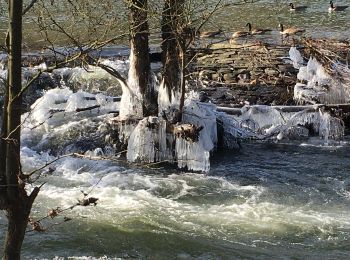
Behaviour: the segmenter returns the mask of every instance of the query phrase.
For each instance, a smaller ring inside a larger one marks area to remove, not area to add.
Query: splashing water
[[[135,258],[229,258],[233,255],[243,258],[266,258],[293,257],[322,258],[326,253],[330,258],[347,259],[350,253],[348,249],[350,233],[350,223],[348,219],[350,202],[349,178],[347,174],[349,147],[326,149],[288,145],[250,145],[246,144],[244,150],[237,154],[220,154],[220,160],[214,162],[208,175],[189,173],[175,174],[172,170],[166,169],[151,170],[126,167],[110,162],[92,161],[88,159],[64,158],[53,165],[55,172],[41,179],[47,182],[39,196],[34,208],[34,216],[40,217],[46,214],[47,210],[58,205],[64,208],[76,203],[76,199],[81,197],[81,190],[88,191],[93,188],[91,195],[99,198],[99,203],[96,207],[75,209],[64,214],[73,218],[72,222],[58,226],[42,234],[29,234],[24,246],[24,258],[44,258],[76,256]],[[28,148],[22,148],[23,166],[29,170],[54,158],[46,153],[39,154]]]
[[[36,184],[46,182],[34,206],[33,216],[39,218],[46,215],[48,210],[58,206],[65,208],[75,204],[82,196],[82,190],[100,199],[97,207],[81,208],[65,212],[65,216],[73,218],[71,222],[56,226],[42,234],[28,233],[23,250],[23,259],[66,258],[83,259],[138,258],[169,259],[174,258],[197,259],[228,259],[234,257],[240,259],[311,258],[349,259],[350,225],[349,218],[350,210],[349,145],[346,139],[337,146],[318,146],[309,141],[308,145],[278,144],[244,144],[239,153],[232,151],[218,154],[211,162],[206,174],[180,172],[169,168],[153,170],[111,161],[96,161],[85,158],[65,157],[51,165],[52,171],[39,172],[42,176]],[[118,109],[119,104],[105,95],[82,92],[75,93],[67,88],[58,88],[49,91],[32,106],[33,111],[24,115],[21,151],[23,170],[29,172],[56,158],[54,154],[63,154],[70,151],[80,151],[87,156],[114,154],[113,145],[106,139],[110,133],[108,123],[113,117],[106,112]],[[319,136],[330,139],[342,134],[342,129],[329,114],[317,110],[312,112],[284,113],[275,108],[259,107],[242,109],[242,117],[231,116],[215,111],[214,105],[198,103],[194,98],[187,100],[186,120],[200,126],[205,124],[209,131],[203,133],[201,152],[197,152],[204,167],[208,167],[210,149],[216,145],[217,139],[221,134],[217,128],[216,120],[223,122],[223,131],[228,145],[246,139],[255,138],[259,135],[286,132],[293,127],[312,123]],[[161,142],[150,132],[145,132],[142,138],[131,138],[135,142],[152,139],[162,151],[166,151],[165,126],[159,121]],[[4,233],[5,216],[0,214],[0,230]],[[97,105],[101,107],[87,111],[76,112],[77,108],[86,108]],[[141,131],[133,131],[135,127],[124,125],[130,135]],[[198,148],[181,147],[180,151]],[[143,123],[155,123],[147,118]],[[149,160],[158,155],[156,150]],[[206,119],[200,121],[198,115]]]

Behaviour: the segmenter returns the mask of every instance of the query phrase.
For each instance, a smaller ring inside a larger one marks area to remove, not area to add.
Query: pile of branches
[[[330,39],[322,39],[302,38],[300,44],[304,46],[303,51],[304,57],[308,58],[313,57],[317,59],[322,65],[330,75],[338,77],[341,81],[345,82],[350,83],[350,74],[349,76],[350,68],[349,66],[350,62],[350,42]]]

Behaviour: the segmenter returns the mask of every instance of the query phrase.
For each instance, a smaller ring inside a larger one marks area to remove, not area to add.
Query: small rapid
[[[100,199],[97,207],[77,208],[63,214],[73,219],[71,222],[55,226],[44,233],[29,233],[24,247],[24,258],[47,258],[76,256],[136,258],[177,258],[181,259],[196,258],[204,259],[221,258],[275,258],[279,257],[347,259],[350,255],[350,179],[348,172],[350,165],[348,146],[330,147],[323,147],[288,144],[246,144],[240,153],[223,153],[214,159],[211,171],[207,174],[189,173],[166,169],[150,169],[108,161],[96,161],[83,158],[64,158],[54,164],[55,171],[42,177],[41,182],[46,182],[34,206],[33,215],[38,218],[45,216],[48,210],[59,206],[63,208],[69,207],[82,197],[82,190]],[[30,169],[37,167],[52,159],[47,153],[38,153],[28,148],[22,148],[23,167]],[[2,215],[1,222],[5,222]]]
[[[44,217],[51,208],[67,209],[58,218],[46,220],[43,225],[49,229],[42,233],[28,232],[23,249],[23,259],[93,259],[98,258],[177,259],[267,259],[275,258],[330,259],[350,259],[350,178],[348,173],[350,148],[348,139],[324,143],[319,136],[307,141],[297,142],[272,140],[262,143],[243,142],[241,151],[223,151],[212,157],[210,171],[204,174],[192,173],[164,167],[153,168],[130,164],[116,157],[112,160],[95,160],[115,153],[109,137],[110,131],[106,122],[114,115],[108,113],[118,109],[118,104],[104,92],[94,95],[81,91],[74,94],[70,89],[62,87],[47,91],[45,96],[33,104],[34,110],[23,115],[22,147],[21,151],[23,171],[30,172],[58,158],[49,168],[37,173],[38,179],[33,185],[45,183],[34,205],[31,217],[38,219]],[[84,192],[98,199],[97,206],[69,208],[83,198]],[[0,230],[4,233],[6,217],[2,214],[0,218]],[[83,153],[84,157],[61,156],[73,152]],[[71,220],[66,223],[60,223],[65,216]],[[84,110],[95,106],[100,106],[96,109]]]

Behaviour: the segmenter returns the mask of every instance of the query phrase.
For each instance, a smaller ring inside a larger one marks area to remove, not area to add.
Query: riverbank
[[[299,103],[295,100],[294,86],[300,81],[296,78],[299,70],[294,67],[289,55],[291,44],[287,43],[282,44],[255,42],[230,43],[226,41],[212,44],[205,48],[195,48],[188,51],[191,61],[188,71],[188,88],[200,92],[200,101],[211,102],[219,106],[239,108],[248,105],[290,106]],[[100,68],[85,68],[79,59],[68,64],[63,68],[43,73],[30,89],[24,99],[26,111],[36,99],[42,95],[42,91],[56,87],[68,87],[74,91],[81,90],[96,94],[101,92],[110,96],[121,96],[121,88],[117,80]],[[298,47],[304,57],[304,63],[313,56],[317,57],[327,70],[331,69],[331,61],[333,56],[340,62],[344,64],[349,63],[349,42],[326,39],[321,40],[305,39]],[[52,66],[55,62],[54,57],[50,52],[41,53],[33,51],[23,55],[24,78],[27,82],[40,69],[44,69],[48,66]],[[127,75],[129,49],[124,46],[108,46],[95,55],[108,62],[111,66],[121,70],[122,75]],[[160,78],[161,70],[160,60],[162,55],[156,47],[152,47],[150,54],[154,75]],[[349,115],[345,115],[346,121],[348,121]],[[64,59],[63,55],[60,59]]]
[[[200,49],[196,51],[195,60],[191,67],[191,84],[197,87],[196,89],[203,92],[203,99],[211,101],[222,106],[236,107],[240,107],[246,104],[279,105],[293,105],[293,88],[297,81],[297,71],[290,62],[288,53],[291,46],[274,44],[251,43],[240,45],[224,43],[225,44],[216,44],[209,48],[205,49]]]
[[[201,92],[203,101],[210,101],[221,106],[240,107],[246,104],[283,105],[293,105],[293,87],[297,80],[296,76],[298,71],[288,61],[288,56],[289,46],[276,44],[272,45],[251,43],[243,45],[234,45],[226,43],[220,43],[208,48],[201,48],[191,49],[189,55],[194,58],[189,67],[189,75],[188,80],[190,88]],[[49,52],[42,53],[33,51],[23,55],[23,67],[28,68],[34,68],[44,63],[48,66],[54,65],[56,61],[54,56]],[[100,58],[115,61],[124,61],[128,59],[129,51],[125,46],[112,46],[104,48],[99,54]],[[38,89],[46,89],[60,84],[61,79],[65,80],[67,85],[71,86],[70,82],[74,81],[69,73],[62,75],[55,74],[52,78],[45,72],[36,83]],[[158,64],[161,60],[161,55],[156,48],[152,48],[150,56],[152,64]],[[77,60],[66,65],[69,68],[81,67],[81,61]],[[101,85],[112,83],[110,79],[100,83],[102,91],[109,88]],[[159,66],[155,65],[154,73],[159,74],[160,72]],[[111,94],[121,94],[121,92],[115,90]],[[64,60],[64,56],[58,56],[58,60]],[[78,89],[79,85],[79,81],[73,88]],[[114,86],[117,83],[113,80],[111,80]]]

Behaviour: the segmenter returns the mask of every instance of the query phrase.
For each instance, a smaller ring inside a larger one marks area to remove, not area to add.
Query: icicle
[[[298,51],[296,47],[291,47],[290,51],[289,52],[290,59],[292,60],[294,68],[298,69],[303,65],[304,61],[303,57],[302,57],[300,52]]]
[[[139,122],[135,129],[132,133],[128,141],[127,156],[128,161],[133,162],[141,162],[150,163],[155,161],[155,136],[152,130],[150,121],[158,119],[157,118],[150,118],[145,118]]]
[[[176,157],[178,164],[178,168],[183,168],[187,167],[188,170],[195,171],[199,171],[208,172],[210,169],[210,163],[209,159],[210,155],[210,151],[206,150],[203,146],[203,141],[195,142],[188,141],[182,138],[176,138]]]
[[[165,84],[165,80],[163,79],[159,87],[158,94],[158,109],[160,116],[164,111],[168,111],[175,108],[179,108],[180,93],[176,93],[173,91],[171,91],[170,96],[167,89],[167,88]]]
[[[143,119],[138,123],[136,127],[132,132],[128,141],[127,156],[128,161],[133,162],[138,162],[147,163],[167,161],[172,161],[173,159],[172,147],[167,143],[172,144],[172,142],[167,142],[167,138],[171,137],[166,134],[166,121],[157,117],[148,117]]]

